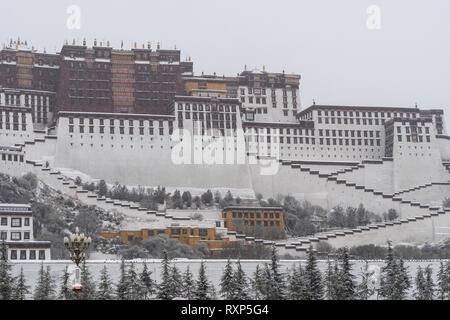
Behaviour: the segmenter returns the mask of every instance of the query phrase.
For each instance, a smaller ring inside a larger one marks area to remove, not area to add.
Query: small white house
[[[8,248],[8,256],[9,260],[50,260],[51,258],[50,250],[51,242],[47,241],[35,241],[33,234],[33,220],[31,207],[29,205],[17,204],[0,204],[0,241],[5,241]]]

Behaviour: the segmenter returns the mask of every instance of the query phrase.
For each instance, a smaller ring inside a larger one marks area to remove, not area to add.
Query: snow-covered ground
[[[244,200],[248,199],[255,200],[255,192],[251,189],[242,189],[223,187],[217,187],[209,189],[214,193],[217,191],[219,191],[223,197],[229,190],[234,197],[239,197]],[[55,171],[59,171],[65,176],[70,179],[75,180],[78,176],[85,183],[89,183],[93,182],[95,183],[99,182],[99,179],[92,178],[92,177],[80,171],[74,169],[68,168],[54,168]],[[208,190],[202,188],[182,187],[176,187],[164,186],[167,192],[172,193],[176,190],[178,190],[182,193],[185,191],[189,191],[193,197],[200,196]],[[159,186],[126,186],[130,189],[142,187],[145,188],[156,188]],[[113,184],[107,184],[109,188],[113,187]]]

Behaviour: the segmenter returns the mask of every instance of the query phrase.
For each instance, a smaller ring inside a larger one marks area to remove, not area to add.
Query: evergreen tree
[[[180,297],[182,296],[182,288],[180,285],[182,282],[182,277],[176,265],[174,265],[171,270],[171,294],[173,298]]]
[[[100,180],[100,181],[97,186],[98,190],[98,195],[101,196],[99,197],[106,196],[107,192],[108,192],[108,188],[106,182],[104,180]]]
[[[192,196],[190,192],[188,191],[184,191],[182,195],[182,199],[183,203],[185,203],[187,207],[191,207],[192,203]]]
[[[321,279],[321,275],[320,271],[317,266],[317,262],[315,254],[311,245],[308,251],[307,262],[305,269],[305,274],[309,295],[309,300],[318,300],[322,299],[323,295],[323,284]]]
[[[237,264],[236,270],[233,276],[234,290],[233,300],[246,300],[250,299],[249,295],[248,294],[249,286],[246,274],[243,270],[239,259],[236,264]]]
[[[131,262],[128,269],[127,275],[128,291],[127,300],[138,300],[142,298],[139,295],[141,291],[141,284],[139,280],[139,278],[135,270],[134,264],[135,263]]]
[[[182,296],[185,298],[190,300],[194,298],[194,287],[195,281],[194,283],[193,275],[190,270],[189,266],[187,266],[186,270],[183,275],[182,284]]]
[[[100,281],[98,286],[97,297],[98,300],[112,300],[113,298],[113,293],[112,295],[113,289],[112,282],[109,275],[107,268],[104,266],[101,272],[100,277]]]
[[[126,269],[125,261],[122,257],[120,268],[120,277],[119,282],[117,285],[116,291],[116,295],[118,300],[126,300],[129,294],[128,295],[129,291],[128,279]]]
[[[208,190],[203,194],[201,196],[201,202],[206,205],[211,205],[213,200],[213,195],[211,191],[212,190]]]
[[[84,259],[81,269],[81,279],[80,283],[81,283],[83,289],[80,293],[80,299],[83,300],[95,300],[96,296],[96,285],[91,274],[89,269],[86,264],[86,262]]]
[[[270,278],[267,283],[266,291],[270,298],[270,300],[283,300],[285,296],[286,284],[285,285],[284,275],[280,271],[279,260],[275,246],[272,247],[271,255],[270,274]]]
[[[71,300],[75,298],[69,282],[70,275],[68,271],[67,265],[64,269],[63,274],[61,278],[61,285],[59,295],[59,299],[62,300]]]
[[[339,287],[339,276],[338,278],[339,272],[338,267],[336,262],[333,266],[330,260],[328,260],[327,270],[326,275],[324,278],[324,284],[326,299],[329,300],[336,300],[337,298],[337,293],[339,290],[338,285]]]
[[[257,264],[256,269],[250,282],[251,284],[251,288],[252,298],[255,300],[262,300],[265,294],[265,283],[264,279],[263,270],[259,269],[261,268]]]
[[[354,277],[351,273],[351,265],[349,259],[348,248],[344,248],[340,250],[339,259],[341,267],[338,274],[339,284],[337,292],[337,299],[342,300],[353,300],[355,297],[355,288]]]
[[[220,293],[222,297],[226,300],[232,300],[235,294],[234,295],[235,289],[235,284],[233,276],[233,271],[231,263],[229,259],[228,260],[223,273],[220,284]]]
[[[294,264],[294,266],[290,278],[288,289],[288,293],[289,299],[294,300],[305,300],[307,297],[307,290],[305,280],[305,273],[300,263],[297,271]]]
[[[173,208],[176,209],[178,208],[181,209],[183,208],[183,203],[180,192],[179,190],[175,190],[174,195],[173,193],[172,200]]]
[[[406,298],[408,290],[409,290],[411,286],[411,282],[409,274],[407,267],[405,267],[403,259],[398,260],[398,272],[395,284],[395,299],[397,300],[401,300]]]
[[[271,299],[271,291],[274,286],[273,281],[272,273],[270,268],[268,264],[266,262],[264,265],[263,273],[262,271],[263,290],[262,295],[263,293],[263,300],[267,300]]]
[[[209,294],[209,299],[212,300],[217,300],[217,296],[215,287],[211,282],[209,289],[208,296]]]
[[[172,291],[170,265],[170,263],[167,252],[165,249],[163,252],[162,268],[161,279],[162,279],[160,285],[159,283],[158,289],[157,298],[163,300],[170,300],[173,298]]]
[[[42,263],[41,266],[39,273],[39,277],[35,288],[34,295],[34,300],[50,300],[54,299],[55,291],[53,284],[53,280],[51,276],[50,268],[49,265],[45,271],[44,267]]]
[[[199,271],[198,278],[195,284],[195,294],[194,292],[195,299],[200,300],[209,300],[210,298],[210,294],[211,286],[207,278],[206,271],[204,263],[204,261],[202,260]]]
[[[17,279],[17,283],[14,289],[13,299],[16,300],[25,300],[27,294],[30,294],[30,288],[26,283],[25,277],[23,271],[23,267],[21,267],[21,271]]]
[[[12,268],[8,262],[8,250],[5,242],[2,241],[0,252],[0,300],[10,300],[12,297],[12,292],[14,283],[13,282],[13,278],[10,273]]]
[[[370,296],[374,294],[373,290],[370,288],[369,283],[369,278],[368,263],[367,260],[361,274],[361,281],[357,288],[357,295],[360,300],[368,300]]]
[[[379,292],[381,296],[387,299],[394,300],[396,296],[396,290],[395,286],[397,282],[398,272],[398,268],[397,264],[392,247],[390,242],[388,242],[388,247],[387,254],[385,260],[385,265],[381,268],[380,288],[380,292]]]
[[[147,265],[148,264],[144,263],[143,269],[139,277],[140,282],[141,286],[141,290],[140,294],[141,294],[143,300],[147,300],[150,299],[155,292],[156,283],[155,282],[151,277],[152,272],[148,270]]]
[[[425,278],[421,266],[419,266],[417,272],[416,276],[415,281],[416,288],[415,295],[416,300],[425,300],[425,295],[426,297],[425,290],[426,292],[425,286],[426,286],[425,282]]]
[[[434,294],[434,285],[435,287],[432,277],[432,270],[430,266],[427,266],[425,270],[425,300],[433,300]]]
[[[446,265],[442,262],[440,264],[440,268],[437,275],[438,297],[438,299],[442,300],[449,299],[450,297],[450,262],[447,262]]]

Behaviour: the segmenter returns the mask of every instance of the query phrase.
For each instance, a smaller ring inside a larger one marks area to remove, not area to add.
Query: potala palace
[[[401,215],[399,220],[317,235],[303,239],[291,239],[275,242],[282,252],[301,253],[311,244],[327,242],[335,247],[368,244],[385,244],[388,239],[396,243],[423,243],[448,238],[450,233],[450,208],[442,208],[442,202],[450,193],[450,138],[446,132],[443,110],[393,106],[387,107],[327,105],[314,104],[305,108],[301,107],[300,76],[286,72],[272,73],[265,70],[245,70],[236,76],[194,75],[191,58],[181,61],[179,50],[162,49],[149,43],[130,50],[114,49],[107,43],[94,43],[94,47],[87,47],[86,43],[66,43],[58,54],[39,53],[19,40],[11,43],[0,52],[0,133],[1,173],[18,176],[32,171],[49,186],[102,208],[120,210],[128,217],[126,230],[173,226],[213,228],[230,240],[271,242],[246,236],[229,230],[222,215],[211,214],[203,221],[191,221],[183,212],[149,213],[137,204],[114,201],[83,190],[74,184],[75,173],[111,184],[117,182],[130,186],[164,186],[171,189],[201,190],[228,190],[250,200],[259,192],[266,198],[287,194],[330,210],[338,205],[358,207],[361,202],[369,210],[379,214],[393,208]]]

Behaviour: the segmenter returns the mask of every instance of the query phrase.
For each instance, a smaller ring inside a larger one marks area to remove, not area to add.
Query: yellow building
[[[232,98],[237,98],[238,82],[238,78],[234,77],[224,77],[213,75],[204,75],[200,76],[195,76],[183,77],[185,88],[186,95],[191,96],[212,96]]]
[[[120,237],[124,243],[128,244],[130,242],[137,239],[144,240],[160,234],[164,234],[171,238],[178,239],[181,243],[186,244],[194,248],[198,243],[204,243],[210,251],[214,252],[222,249],[224,245],[230,243],[229,238],[224,238],[222,239],[217,237],[215,228],[184,227],[176,226],[172,226],[164,229],[152,229],[130,230],[121,230],[117,232],[102,232],[101,236],[107,239],[118,237]]]
[[[230,207],[224,208],[222,212],[222,218],[224,219],[226,228],[231,231],[235,231],[239,232],[246,229],[252,229],[260,226],[265,230],[269,230],[272,228],[278,228],[284,231],[284,226],[283,209],[280,207],[248,207],[234,206]]]

